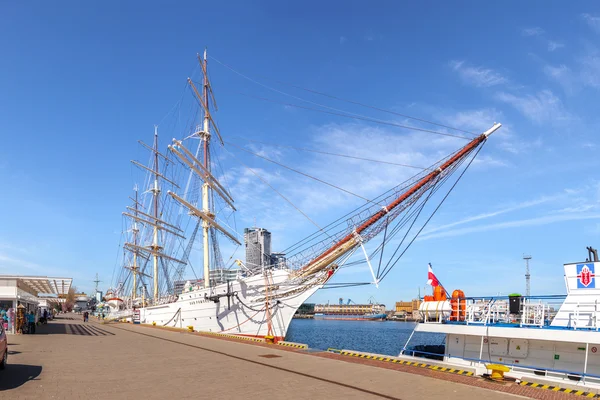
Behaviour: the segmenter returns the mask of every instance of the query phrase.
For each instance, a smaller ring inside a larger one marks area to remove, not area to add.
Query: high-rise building
[[[246,228],[244,231],[244,235],[246,250],[246,268],[251,269],[260,268],[269,266],[271,263],[271,233],[265,229],[261,228]]]

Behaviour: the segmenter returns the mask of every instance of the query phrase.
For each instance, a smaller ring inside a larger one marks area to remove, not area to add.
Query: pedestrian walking
[[[33,311],[31,311],[27,316],[29,332],[31,334],[35,334],[35,315]]]

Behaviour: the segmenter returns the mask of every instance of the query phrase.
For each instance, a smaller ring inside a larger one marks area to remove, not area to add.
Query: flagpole
[[[434,273],[435,278],[438,283],[439,286],[442,286],[446,294],[447,298],[449,298],[451,297],[449,293],[446,289],[446,288],[442,283],[437,277]],[[432,266],[430,262],[428,264],[429,270],[430,268],[433,274],[432,267]],[[433,287],[432,285],[432,289],[433,291]]]

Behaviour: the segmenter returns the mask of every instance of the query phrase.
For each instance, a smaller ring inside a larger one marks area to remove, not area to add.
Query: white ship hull
[[[175,302],[147,307],[140,309],[140,322],[146,324],[155,324],[161,326],[184,328],[192,326],[194,331],[232,334],[256,337],[264,337],[270,334],[277,340],[283,340],[296,310],[330,278],[331,274],[322,274],[301,282],[293,281],[290,270],[273,270],[269,277],[270,288],[268,294],[265,293],[265,279],[263,275],[248,277],[210,288],[193,288],[181,294]],[[269,320],[272,331],[269,333]],[[218,300],[213,296],[220,296]]]

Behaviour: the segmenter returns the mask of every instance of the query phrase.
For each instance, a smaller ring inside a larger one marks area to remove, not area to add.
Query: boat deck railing
[[[511,368],[512,372],[518,372],[531,374],[542,377],[560,379],[565,381],[582,382],[586,384],[590,384],[600,385],[600,375],[579,371],[556,369],[519,364],[505,362],[497,360],[463,357],[458,358],[469,362],[471,366],[483,365],[492,363],[495,364],[500,364]],[[400,355],[405,355],[424,358],[437,359],[441,356],[439,353],[434,353],[408,348],[401,351]],[[447,357],[452,358],[453,354],[448,354]]]
[[[422,311],[425,323],[439,323],[492,326],[550,328],[553,321],[562,305],[565,304],[566,295],[548,295],[544,296],[508,296],[486,297],[472,297],[450,300],[450,309],[430,310]],[[552,328],[569,329],[591,329],[596,331],[600,329],[600,305],[598,300],[591,302],[573,302],[569,307],[568,323],[559,327],[552,326]]]

